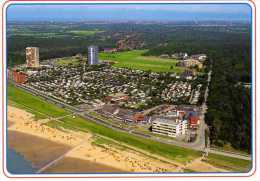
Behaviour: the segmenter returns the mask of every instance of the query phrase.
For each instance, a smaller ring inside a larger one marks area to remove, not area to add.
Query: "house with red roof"
[[[13,81],[18,84],[22,84],[26,82],[27,82],[28,76],[26,73],[17,71],[15,70],[9,70],[8,68],[8,79]]]
[[[140,122],[144,121],[145,117],[142,113],[137,113],[133,115],[132,118],[135,122]]]
[[[190,116],[188,119],[188,123],[190,128],[198,128],[198,126],[200,123],[199,117],[197,116]]]

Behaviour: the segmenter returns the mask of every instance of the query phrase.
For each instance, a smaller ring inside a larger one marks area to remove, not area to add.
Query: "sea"
[[[28,161],[20,154],[14,150],[12,149],[8,149],[7,156],[7,169],[9,173],[14,174],[32,174],[36,172],[36,171],[32,166],[32,164]]]

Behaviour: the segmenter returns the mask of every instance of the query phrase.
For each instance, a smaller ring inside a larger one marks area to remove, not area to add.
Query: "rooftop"
[[[171,124],[175,124],[176,125],[180,123],[181,121],[182,120],[178,118],[180,117],[171,117],[170,119],[165,117],[160,117],[156,118],[153,122],[157,122]]]
[[[191,124],[195,124],[196,126],[199,122],[199,118],[196,116],[190,116],[189,119],[189,123]]]

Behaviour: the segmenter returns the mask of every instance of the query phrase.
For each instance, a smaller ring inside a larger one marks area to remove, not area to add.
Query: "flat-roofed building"
[[[161,117],[159,117],[155,119],[152,124],[152,132],[158,134],[167,136],[171,137],[175,137],[186,134],[187,129],[187,120],[183,119],[181,119],[178,117],[173,117],[169,119],[170,118]]]
[[[36,68],[40,67],[39,60],[39,48],[37,47],[27,47],[26,50],[26,66],[30,68]]]

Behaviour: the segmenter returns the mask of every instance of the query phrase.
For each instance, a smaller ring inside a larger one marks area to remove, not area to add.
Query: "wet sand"
[[[22,133],[17,131],[8,131],[8,147],[15,150],[16,151],[24,156],[26,160],[30,161],[32,163],[32,167],[38,169],[59,156],[59,155],[63,154],[69,150],[71,149],[71,147],[66,145],[47,140],[37,136],[33,136],[29,134]]]
[[[71,157],[65,157],[64,159],[60,161],[56,164],[51,167],[47,168],[43,173],[86,173],[127,173],[127,172],[111,166],[109,166],[102,164],[89,161],[82,159],[75,158]]]

